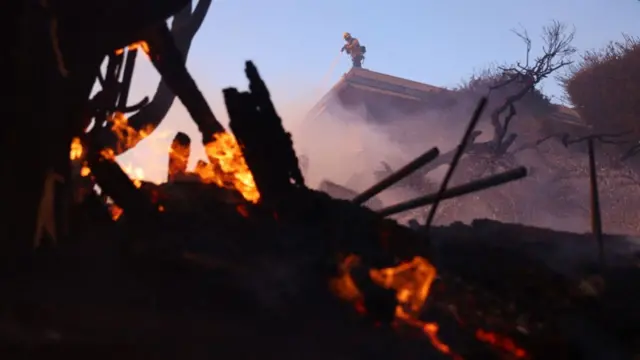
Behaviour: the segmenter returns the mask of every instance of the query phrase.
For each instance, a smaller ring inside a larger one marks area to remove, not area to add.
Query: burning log
[[[248,79],[250,92],[241,93],[232,88],[226,89],[223,92],[230,119],[230,126],[242,148],[242,152],[254,178],[263,204],[278,207],[286,196],[291,193],[293,187],[305,188],[304,178],[298,164],[298,159],[293,148],[290,134],[285,131],[282,125],[282,121],[276,112],[275,108],[271,101],[269,92],[252,62],[247,62],[245,71]]]
[[[88,162],[96,182],[101,188],[104,194],[106,194],[129,216],[134,219],[139,229],[145,231],[156,228],[158,210],[157,205],[153,205],[150,199],[142,192],[138,188],[129,177],[113,159],[101,153],[90,153],[88,156]]]
[[[168,174],[167,179],[168,182],[172,182],[181,177],[184,177],[186,173],[190,154],[190,150],[191,140],[188,135],[182,132],[178,132],[173,139],[169,152]]]

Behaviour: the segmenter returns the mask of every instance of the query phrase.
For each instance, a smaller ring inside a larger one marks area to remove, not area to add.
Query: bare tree
[[[542,81],[558,70],[572,63],[571,56],[576,52],[576,48],[572,45],[576,29],[570,29],[563,23],[554,20],[548,25],[543,27],[541,36],[543,41],[542,54],[534,57],[532,53],[532,41],[526,30],[512,30],[516,35],[523,40],[526,46],[524,61],[507,66],[498,66],[496,71],[488,74],[492,79],[492,83],[488,88],[489,94],[498,90],[508,89],[508,93],[489,113],[491,124],[493,128],[493,136],[491,140],[484,142],[474,142],[481,135],[481,131],[475,131],[470,142],[465,150],[465,155],[472,163],[477,163],[491,171],[501,167],[511,167],[515,165],[514,151],[509,151],[517,138],[517,134],[509,132],[509,127],[518,114],[516,105]],[[429,172],[440,166],[451,162],[455,149],[445,153],[413,175],[422,178]]]

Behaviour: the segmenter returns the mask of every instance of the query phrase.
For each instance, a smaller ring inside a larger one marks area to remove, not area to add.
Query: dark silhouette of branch
[[[524,63],[518,62],[514,65],[509,67],[499,67],[502,79],[490,88],[490,92],[509,85],[514,85],[519,89],[505,98],[501,105],[491,112],[491,123],[494,128],[494,149],[499,153],[505,153],[516,138],[511,137],[511,143],[504,143],[505,138],[512,120],[517,113],[514,105],[521,100],[543,80],[556,71],[571,64],[570,56],[576,52],[576,48],[571,45],[575,35],[575,29],[569,30],[566,25],[554,20],[550,25],[543,27],[543,54],[531,60],[531,52],[532,42],[526,30],[519,31],[513,30],[515,34],[523,40],[526,46]],[[505,116],[504,121],[499,120],[501,116]]]
[[[535,88],[541,81],[558,70],[571,64],[570,56],[577,51],[572,45],[575,33],[575,29],[569,29],[565,24],[554,21],[543,28],[543,40],[542,55],[532,58],[531,54],[532,42],[526,30],[512,30],[526,45],[524,62],[518,62],[511,66],[499,66],[493,84],[489,86],[489,94],[502,88],[511,91],[490,113],[490,118],[493,129],[493,138],[489,141],[478,143],[473,141],[481,134],[480,130],[475,132],[466,148],[465,155],[482,159],[488,159],[491,166],[515,166],[515,159],[509,150],[517,138],[517,134],[509,132],[509,127],[517,116],[516,104]],[[442,165],[449,164],[456,149],[451,149],[412,175],[424,181],[426,174]],[[403,184],[417,184],[418,180],[408,180]]]
[[[640,143],[637,143],[637,140],[632,142],[636,142],[636,144],[635,144],[632,146],[622,155],[621,160],[623,161],[627,160],[632,157],[633,157],[638,154],[640,154]]]
[[[186,7],[174,16],[171,26],[171,33],[174,38],[175,42],[186,61],[193,39],[203,22],[213,0],[199,0],[192,12],[192,2]],[[143,129],[148,133],[154,130],[166,116],[172,106],[176,96],[162,79],[156,89],[155,94],[151,100],[137,112],[129,117],[128,125],[138,132]],[[129,139],[125,146],[118,144],[119,140],[111,131],[109,127],[104,127],[100,135],[101,144],[114,150],[116,155],[123,153],[137,144],[136,139]],[[137,106],[127,106],[127,108],[137,108]]]

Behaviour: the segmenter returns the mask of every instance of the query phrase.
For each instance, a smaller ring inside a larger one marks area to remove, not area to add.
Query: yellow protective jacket
[[[351,38],[351,39],[344,47],[344,48],[348,54],[354,57],[360,55],[362,55],[362,50],[358,40],[355,38]]]

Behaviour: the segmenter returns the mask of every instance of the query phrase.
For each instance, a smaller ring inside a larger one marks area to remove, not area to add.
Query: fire
[[[214,140],[205,145],[205,151],[209,158],[216,163],[211,166],[205,166],[197,168],[196,171],[204,183],[214,183],[221,187],[229,188],[238,190],[246,200],[256,204],[261,198],[252,174],[245,160],[241,149],[234,136],[228,132],[220,133],[214,134]]]
[[[395,319],[398,324],[402,324],[421,329],[435,348],[457,360],[462,360],[461,356],[453,352],[449,346],[438,338],[439,325],[431,322],[424,322],[418,318],[424,306],[437,272],[434,266],[422,257],[416,257],[411,261],[402,263],[395,267],[383,269],[372,269],[369,274],[373,282],[385,288],[395,290],[398,304],[395,310]],[[334,279],[330,283],[332,291],[341,298],[353,303],[358,312],[365,313],[362,295],[350,274],[351,269],[359,263],[360,259],[356,256],[350,255],[341,262],[339,270],[340,276]],[[475,332],[476,339],[490,345],[496,349],[509,353],[515,358],[524,359],[529,358],[528,352],[517,346],[513,340],[507,337],[478,328]]]
[[[395,290],[398,304],[395,310],[395,317],[397,322],[419,328],[425,333],[436,349],[457,359],[462,359],[452,352],[449,346],[443,343],[438,336],[438,324],[420,321],[418,317],[428,297],[430,288],[436,276],[436,268],[423,257],[415,257],[412,261],[403,263],[392,268],[370,270],[370,276],[373,281],[384,288]],[[350,269],[359,263],[358,257],[352,255],[345,258],[340,266],[341,276],[331,281],[332,290],[340,297],[354,303],[360,312],[366,311],[362,304],[362,296],[356,284],[350,275]]]
[[[144,179],[144,172],[142,168],[135,168],[130,164],[126,165],[128,166],[123,167],[123,170],[129,177],[133,182],[136,187],[139,188],[142,186],[142,182]]]
[[[83,165],[80,171],[80,175],[83,177],[87,177],[88,176],[91,174],[91,171],[88,165],[84,164]]]
[[[70,159],[72,160],[76,160],[81,158],[83,154],[83,149],[80,138],[76,137],[72,139],[70,154]]]
[[[136,145],[140,141],[150,135],[154,128],[150,126],[142,129],[138,130],[129,125],[129,120],[122,112],[116,112],[107,120],[111,125],[111,129],[118,139],[117,149],[119,153]],[[113,150],[109,149],[112,154]]]
[[[125,48],[117,49],[115,52],[116,55],[120,55],[124,53],[125,49],[129,51],[137,49],[141,49],[147,54],[148,54],[150,50],[148,45],[146,41],[138,41],[131,44]]]

